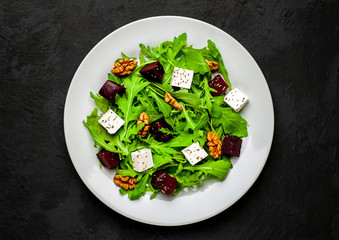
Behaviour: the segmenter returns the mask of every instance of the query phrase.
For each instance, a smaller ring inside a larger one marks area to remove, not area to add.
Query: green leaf
[[[139,44],[139,48],[140,46],[141,51],[147,58],[156,60],[157,59],[155,55],[152,51],[150,47],[149,46],[145,47],[145,45],[141,44]]]
[[[210,93],[210,88],[208,84],[208,80],[205,76],[203,79],[203,90],[204,88],[203,102],[206,109],[207,109],[210,114],[212,114],[212,95]]]
[[[158,109],[155,106],[155,101],[151,98],[150,98],[146,95],[148,94],[144,88],[137,96],[138,100],[141,104],[146,110],[149,116],[150,116],[150,114],[158,115],[159,113]]]
[[[132,140],[131,139],[135,138],[131,136],[133,136],[137,135],[139,130],[143,129],[142,128],[145,124],[146,123],[142,123],[137,126],[136,124],[130,124],[127,130],[126,136],[122,139],[121,140],[125,142],[132,143]]]
[[[98,111],[96,107],[92,112],[87,118],[87,122],[83,121],[83,123],[88,129],[94,141],[96,147],[98,145],[104,148],[108,151],[114,152],[118,152],[122,154],[127,155],[128,151],[125,145],[120,141],[119,136],[120,130],[114,135],[109,135],[111,134],[107,133],[106,129],[101,126],[98,121],[101,117],[97,115]],[[115,148],[118,147],[118,149]]]
[[[122,84],[122,80],[118,77],[110,73],[108,73],[108,80],[109,80],[121,85]]]
[[[219,66],[219,70],[218,70],[223,76],[230,90],[232,90],[231,84],[228,75],[228,73],[225,66],[221,55],[214,42],[210,40],[208,40],[208,48],[212,53],[215,57],[217,61]]]
[[[187,132],[182,132],[181,134],[176,137],[173,138],[166,143],[166,145],[167,145],[174,148],[175,147],[186,147],[192,144],[193,143],[194,135]]]
[[[185,33],[183,33],[177,37],[174,38],[173,42],[173,46],[172,53],[173,51],[173,56],[172,60],[174,60],[180,51],[186,44],[187,38],[187,34]]]
[[[168,155],[177,154],[178,152],[178,151],[170,147],[165,143],[159,142],[152,138],[148,138],[150,139],[143,139],[141,140],[149,145],[147,147],[151,149],[151,150],[157,154],[162,155]]]
[[[182,49],[182,50],[185,56],[187,68],[194,71],[194,73],[198,73],[202,75],[206,74],[210,74],[210,69],[202,54],[191,47],[186,47]]]
[[[236,136],[241,138],[246,137],[248,136],[247,127],[247,121],[243,118],[242,118],[240,114],[235,112],[230,108],[214,107],[219,109],[214,113],[215,118],[212,118],[214,128],[215,127],[219,127],[217,126],[222,125],[224,133],[227,134]],[[218,119],[219,114],[216,112],[221,113],[219,118]]]
[[[157,88],[157,89],[162,91],[162,95],[163,94],[166,92],[171,92],[172,86],[168,84],[162,84],[154,82],[152,82],[149,84],[153,87]]]
[[[122,52],[121,51],[121,55],[123,59],[131,59],[136,60],[136,57],[130,57],[125,54]]]
[[[153,159],[154,165],[152,169],[153,169],[153,173],[154,172],[160,167],[166,164],[171,162],[172,161],[172,157],[170,155],[166,154],[153,154]]]
[[[184,166],[183,168],[184,170],[195,171],[202,171],[203,173],[212,175],[216,177],[220,180],[226,179],[225,178],[231,166],[232,165],[230,161],[218,160],[216,161],[212,160],[211,160],[199,165],[189,166]]]
[[[142,113],[142,108],[136,108],[133,103],[134,99],[138,93],[146,87],[149,83],[150,82],[143,81],[141,77],[134,76],[130,77],[125,78],[124,83],[126,87],[126,93],[120,97],[118,94],[116,97],[115,102],[118,106],[120,110],[124,113],[124,119],[125,123],[124,126],[124,130],[125,134],[124,137],[126,136],[130,121],[138,119],[138,114]]]
[[[140,52],[139,54],[140,64],[142,64],[146,62],[146,59],[145,59],[143,54]]]
[[[208,114],[207,112],[203,112],[199,119],[196,119],[196,115],[193,112],[186,109],[185,104],[182,103],[183,109],[183,110],[180,115],[181,118],[185,118],[186,120],[186,125],[184,129],[184,131],[188,131],[190,129],[194,131],[201,129],[206,124],[207,124],[209,119]]]
[[[201,104],[202,104],[201,100],[196,94],[192,93],[183,92],[183,90],[181,90],[174,92],[170,92],[170,93],[178,102],[179,100],[184,102],[184,103],[189,105],[197,109],[201,108]]]
[[[94,95],[91,91],[90,93],[90,97],[93,98],[97,106],[101,111],[105,113],[109,109],[110,109],[112,105],[110,101],[109,101],[105,98],[103,97],[99,94]]]
[[[204,146],[207,140],[207,131],[199,130],[200,131],[195,131],[194,134],[194,142],[200,141],[199,142],[202,147],[203,146]]]
[[[135,177],[140,174],[134,170],[130,164],[131,160],[131,158],[130,154],[124,158],[122,162],[121,161],[117,168],[117,174],[118,174],[124,177],[125,176]]]
[[[174,131],[172,131],[166,128],[162,128],[160,129],[159,130],[159,131],[165,133],[166,134],[173,135],[177,135],[178,133]]]
[[[136,200],[138,199],[146,193],[146,184],[148,180],[149,176],[149,174],[144,174],[140,181],[138,183],[133,189],[128,192],[128,195],[131,200]]]
[[[157,105],[160,111],[161,112],[162,112],[165,118],[170,116],[171,115],[172,107],[168,104],[156,94],[153,90],[149,89],[149,96],[150,96],[155,99]]]

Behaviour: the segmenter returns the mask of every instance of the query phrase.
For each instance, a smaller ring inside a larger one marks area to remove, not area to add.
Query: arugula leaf
[[[104,148],[108,151],[114,152],[118,152],[122,154],[127,155],[128,151],[125,145],[120,141],[119,137],[120,129],[115,135],[111,135],[107,133],[106,129],[101,126],[98,121],[101,117],[96,114],[98,114],[98,110],[96,107],[92,112],[87,118],[87,122],[83,121],[83,123],[88,129],[94,141],[96,147],[98,145]],[[120,149],[116,149],[117,146]]]
[[[121,85],[122,84],[122,80],[113,74],[109,73],[108,74],[108,80],[109,80]]]
[[[154,59],[158,60],[157,59],[155,55],[152,51],[150,47],[149,46],[145,47],[145,45],[141,44],[139,44],[140,49],[143,54],[150,59]]]
[[[110,137],[106,139],[105,140],[109,142],[108,145],[112,145],[118,148],[119,150],[115,152],[118,152],[124,155],[128,155],[129,154],[129,150],[128,146],[125,145],[122,141],[123,138],[121,136],[123,132],[122,129],[119,129],[117,133],[113,135],[110,135]],[[106,134],[108,134],[107,131]],[[108,150],[107,148],[106,150]]]
[[[208,111],[211,115],[212,113],[212,95],[210,93],[210,88],[208,84],[208,80],[205,76],[203,79],[203,87],[204,91],[203,100],[205,107]]]
[[[194,134],[194,142],[200,141],[199,142],[202,147],[203,146],[204,146],[207,140],[207,131],[199,130],[200,131],[195,131]]]
[[[121,175],[122,176],[129,176],[134,178],[135,177],[138,175],[139,175],[139,173],[135,171],[129,163],[130,161],[131,163],[131,157],[132,156],[128,155],[121,161],[117,168],[117,174]]]
[[[168,84],[162,84],[154,82],[151,82],[150,84],[151,86],[156,88],[162,91],[164,95],[165,92],[171,92],[172,86]]]
[[[147,139],[142,139],[142,141],[147,143],[149,148],[154,152],[160,155],[166,155],[177,154],[178,152],[178,151],[170,147],[165,143],[159,142],[154,139],[154,138],[151,138]]]
[[[191,47],[186,47],[182,49],[182,50],[185,56],[186,61],[186,65],[187,65],[189,69],[194,71],[194,73],[198,73],[202,75],[211,73],[210,69],[202,54]]]
[[[142,64],[146,62],[146,60],[143,54],[140,52],[139,54],[140,64]]]
[[[124,133],[125,131],[124,137],[126,136],[128,127],[130,121],[139,119],[138,118],[138,114],[140,114],[142,110],[141,108],[132,107],[133,105],[133,101],[137,94],[149,84],[149,82],[147,82],[143,81],[141,77],[134,76],[130,77],[126,77],[124,82],[126,87],[126,93],[121,96],[117,95],[115,101],[119,108],[124,114],[124,118],[125,122],[124,127]]]
[[[202,171],[198,171],[192,172],[185,170],[178,174],[176,174],[176,179],[178,180],[178,184],[173,194],[174,197],[184,189],[188,187],[194,187],[194,185],[201,184],[204,180],[208,179],[207,178],[203,173]]]
[[[187,132],[182,132],[181,134],[176,137],[173,138],[166,143],[168,146],[173,147],[186,147],[192,144],[193,143],[194,135]]]
[[[130,57],[125,54],[122,52],[121,51],[121,55],[123,59],[131,59],[136,60],[136,58],[134,57]]]
[[[230,161],[218,160],[217,161],[213,160],[210,160],[202,164],[191,166],[188,165],[183,167],[184,170],[195,171],[202,171],[203,173],[212,175],[216,177],[220,180],[226,179],[225,178],[231,166],[232,165]]]
[[[112,105],[107,99],[103,97],[99,94],[94,95],[91,91],[90,93],[90,97],[93,98],[97,106],[101,111],[105,113],[109,109],[113,106]]]
[[[166,134],[173,135],[177,135],[178,133],[174,131],[172,131],[166,128],[162,128],[160,129],[159,130],[159,131],[165,133]]]
[[[181,49],[185,46],[187,42],[186,43],[187,39],[187,34],[185,33],[183,33],[177,37],[174,37],[173,44],[172,54],[173,54],[172,60],[174,60],[177,56]]]
[[[167,53],[168,49],[168,48],[173,46],[173,43],[170,41],[166,41],[164,42],[159,45],[155,47],[152,47],[153,52],[154,52],[157,59],[164,58]]]
[[[137,126],[136,124],[130,124],[127,130],[127,132],[126,136],[121,140],[127,142],[132,143],[132,136],[134,136],[138,134],[138,131],[142,129],[142,128],[145,124],[146,123],[142,123]]]
[[[207,112],[203,112],[199,120],[194,120],[196,119],[196,115],[193,112],[186,109],[185,104],[182,103],[181,105],[183,106],[183,110],[180,115],[181,118],[185,118],[186,120],[186,125],[184,129],[184,131],[188,131],[190,129],[194,131],[201,129],[208,121],[209,119],[208,114]]]
[[[219,136],[219,137],[222,141],[222,136],[224,135],[223,128],[223,126],[219,125],[216,129],[215,133]]]
[[[166,164],[171,162],[172,161],[172,157],[169,155],[167,154],[163,155],[165,154],[160,155],[158,154],[154,154],[153,157],[154,166],[153,167],[153,172],[157,171],[158,168]]]
[[[169,117],[171,115],[172,107],[168,104],[156,94],[153,90],[149,88],[149,96],[150,96],[155,99],[157,105],[160,111],[161,112],[162,112],[165,118]]]
[[[210,40],[208,40],[208,49],[212,52],[213,56],[217,56],[215,57],[217,61],[219,66],[219,70],[220,72],[223,76],[226,82],[229,87],[230,90],[232,90],[231,84],[229,79],[227,70],[226,69],[221,55],[214,42]]]
[[[247,121],[243,118],[242,118],[240,114],[235,112],[230,108],[223,108],[219,106],[213,105],[213,115],[214,117],[212,119],[214,128],[215,127],[219,127],[217,126],[222,125],[224,133],[227,134],[236,136],[241,138],[246,137],[248,136],[247,127]]]
[[[195,108],[201,108],[202,104],[201,100],[196,94],[184,92],[183,90],[181,90],[174,92],[170,92],[171,95],[178,100],[180,100],[189,105]]]
[[[203,179],[201,177],[204,172],[202,171],[196,171],[192,172],[188,171],[184,171],[180,173],[182,174],[177,174],[177,179],[178,181],[181,185],[181,187],[191,187],[197,184],[198,184],[202,183]]]
[[[136,200],[138,199],[146,193],[146,184],[150,175],[146,173],[146,174],[143,175],[141,179],[138,183],[133,189],[128,192],[128,195],[131,200]]]

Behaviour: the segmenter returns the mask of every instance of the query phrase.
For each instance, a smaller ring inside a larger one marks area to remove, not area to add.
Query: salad
[[[160,192],[175,196],[186,188],[190,188],[203,183],[206,179],[213,178],[224,180],[232,166],[230,156],[239,157],[243,138],[248,136],[247,127],[247,122],[239,113],[249,99],[235,87],[233,90],[220,53],[213,41],[207,40],[207,46],[201,49],[197,49],[187,44],[187,34],[183,33],[170,41],[166,41],[154,47],[146,46],[140,43],[140,52],[138,59],[133,56],[126,56],[123,52],[121,58],[117,59],[112,69],[112,73],[108,73],[108,79],[103,85],[98,93],[90,92],[90,97],[95,101],[96,107],[83,123],[87,128],[94,141],[94,146],[98,148],[97,157],[101,166],[117,170],[113,180],[119,188],[122,195],[127,194],[130,200],[137,200],[147,192],[152,192],[151,199],[155,198]]]

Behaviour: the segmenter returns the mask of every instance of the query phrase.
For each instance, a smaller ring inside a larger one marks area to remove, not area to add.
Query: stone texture
[[[338,2],[334,0],[308,0],[294,1],[266,0],[194,1],[138,1],[71,0],[51,1],[34,0],[30,1],[4,0],[0,3],[0,132],[2,139],[0,146],[0,239],[133,239],[137,236],[141,239],[207,239],[211,236],[216,239],[339,239],[338,108],[339,91],[338,24]],[[68,156],[63,133],[63,107],[68,87],[79,64],[92,47],[105,36],[119,27],[138,19],[156,15],[181,15],[200,19],[221,28],[237,39],[254,57],[265,75],[272,94],[275,111],[275,134],[271,152],[263,172],[248,193],[229,209],[206,221],[191,225],[171,228],[155,227],[132,221],[116,213],[105,206],[87,189],[78,176]]]

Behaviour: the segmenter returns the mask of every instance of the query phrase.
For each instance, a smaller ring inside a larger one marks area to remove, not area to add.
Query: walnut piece
[[[206,60],[207,63],[211,71],[216,71],[219,67],[218,62],[214,61],[210,61]]]
[[[132,178],[128,176],[123,177],[120,175],[115,175],[114,178],[114,183],[119,186],[125,189],[125,190],[132,189],[137,185],[137,183],[136,178]]]
[[[167,91],[165,94],[165,102],[170,104],[173,107],[180,111],[184,110],[183,109],[183,107],[178,103],[176,99],[171,96]]]
[[[219,137],[216,133],[209,131],[207,135],[207,139],[208,141],[207,145],[209,148],[210,154],[213,158],[217,159],[220,156],[221,152],[222,143]]]
[[[144,112],[143,111],[140,115],[138,120],[137,121],[137,126],[142,123],[146,123],[145,124],[142,129],[138,131],[138,134],[141,135],[142,138],[145,137],[150,127],[149,122],[149,116]]]
[[[136,67],[138,62],[132,59],[122,59],[115,63],[111,71],[115,74],[120,76],[124,76],[130,74]]]

